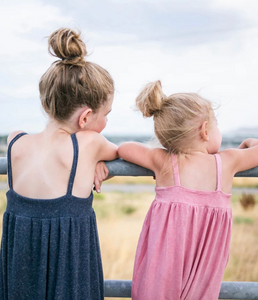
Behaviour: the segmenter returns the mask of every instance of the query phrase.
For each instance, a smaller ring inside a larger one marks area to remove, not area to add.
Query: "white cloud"
[[[257,91],[256,84],[258,80],[258,54],[256,50],[258,46],[258,30],[251,29],[237,35],[237,39],[218,41],[212,43],[202,44],[187,48],[180,52],[171,51],[164,49],[157,43],[134,44],[130,46],[97,47],[90,58],[109,70],[115,79],[117,91],[113,107],[113,112],[106,131],[111,133],[114,127],[124,132],[133,131],[138,132],[142,130],[152,132],[149,121],[144,121],[140,115],[133,113],[131,108],[134,104],[134,100],[142,87],[148,82],[160,79],[163,85],[164,92],[168,95],[177,92],[199,92],[205,97],[221,105],[218,117],[221,130],[225,132],[240,126],[258,126],[257,112],[258,104],[256,98]],[[120,125],[116,126],[118,117],[122,120]]]
[[[0,49],[0,54],[2,58],[0,62],[0,89],[3,99],[6,95],[17,98],[38,97],[38,82],[40,77],[49,65],[51,60],[47,52],[47,40],[43,37],[49,34],[55,29],[69,22],[70,18],[66,16],[61,15],[60,10],[56,7],[52,5],[44,5],[42,2],[29,0],[25,2],[12,1],[1,4],[1,11],[0,26],[2,29],[2,39],[3,43]]]
[[[215,9],[234,10],[239,12],[243,15],[245,15],[248,19],[253,20],[257,22],[258,5],[256,0],[212,0],[211,3],[212,3],[211,7]]]
[[[39,51],[43,50],[41,41],[43,37],[39,37],[38,40],[33,40],[29,38],[29,34],[40,29],[46,32],[54,26],[59,26],[69,21],[67,17],[62,16],[58,8],[51,5],[45,5],[38,1],[29,0],[25,2],[6,2],[1,5],[1,16],[0,20],[1,34],[1,38],[4,43],[0,49],[0,55],[8,55],[9,57],[17,55],[21,55],[24,53]]]
[[[4,86],[0,88],[0,93],[17,98],[21,98],[25,99],[33,97],[38,94],[38,86],[33,84],[29,84],[29,83],[19,87],[18,87],[15,89],[11,89],[11,87]]]

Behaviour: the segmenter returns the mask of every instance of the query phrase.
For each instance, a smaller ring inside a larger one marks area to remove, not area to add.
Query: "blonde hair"
[[[60,28],[51,34],[48,40],[48,50],[50,54],[61,59],[54,62],[41,78],[39,83],[40,97],[43,108],[48,115],[59,121],[67,121],[77,107],[87,106],[95,112],[102,105],[107,101],[109,95],[114,93],[114,83],[112,78],[106,70],[96,64],[85,60],[87,53],[86,47],[80,36],[80,31],[76,32],[68,28]]]
[[[162,146],[168,150],[171,153],[179,154],[180,153],[185,153],[189,148],[193,139],[199,134],[202,122],[207,121],[210,125],[210,118],[213,111],[211,102],[194,93],[181,93],[173,94],[168,97],[162,92],[161,81],[155,81],[157,82],[150,83],[144,88],[136,99],[136,105],[145,117],[149,117],[153,116],[155,133]]]

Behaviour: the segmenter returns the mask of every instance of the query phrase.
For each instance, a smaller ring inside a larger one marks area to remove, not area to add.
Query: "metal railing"
[[[124,161],[121,159],[117,159],[115,160],[106,162],[106,164],[109,170],[109,175],[112,176],[154,176],[154,174],[152,171],[131,163]],[[258,177],[258,167],[256,167],[246,171],[240,172],[235,175],[235,177]],[[6,157],[0,157],[0,175],[2,174],[6,174],[7,172],[7,161]]]
[[[258,282],[222,282],[219,299],[241,299],[258,300]],[[119,159],[106,163],[109,170],[109,176],[152,176],[155,174],[151,171],[141,167],[124,161]],[[132,283],[131,280],[105,280],[104,286],[105,288],[105,297],[110,297],[131,298],[131,287]],[[237,173],[235,176],[238,177],[258,177],[258,167],[242,172]],[[0,160],[0,174],[6,174],[7,170],[7,163],[6,158],[1,157]]]

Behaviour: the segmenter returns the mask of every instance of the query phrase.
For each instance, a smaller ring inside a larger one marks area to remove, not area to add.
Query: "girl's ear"
[[[80,129],[84,129],[88,122],[88,120],[92,113],[92,109],[88,108],[84,110],[83,110],[80,115],[79,118],[79,125]]]
[[[209,134],[208,127],[208,123],[209,122],[205,121],[201,124],[201,128],[200,132],[201,138],[205,141],[209,141]]]

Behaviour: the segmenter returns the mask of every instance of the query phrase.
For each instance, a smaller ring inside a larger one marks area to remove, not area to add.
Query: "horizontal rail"
[[[109,170],[109,175],[112,176],[154,176],[154,173],[150,170],[144,168],[140,166],[124,161],[121,159],[117,159],[112,161],[106,162],[106,164]],[[0,175],[7,174],[7,161],[6,157],[0,157]]]
[[[154,176],[154,172],[150,170],[134,164],[127,162],[121,159],[117,159],[115,160],[106,162],[106,164],[109,170],[109,175],[112,176]],[[256,167],[246,171],[240,172],[236,174],[235,173],[235,177],[258,177],[258,167]],[[7,173],[7,161],[6,157],[0,157],[0,176],[2,173],[2,175]]]
[[[258,300],[258,282],[222,282],[221,288],[219,296],[219,299],[241,299]],[[131,291],[132,281],[128,280],[105,280],[105,297],[118,297],[131,298]]]

